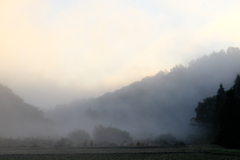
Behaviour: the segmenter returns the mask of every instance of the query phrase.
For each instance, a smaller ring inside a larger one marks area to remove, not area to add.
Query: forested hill
[[[112,93],[108,93],[98,98],[86,100],[74,101],[65,109],[62,107],[58,107],[51,113],[48,114],[53,118],[53,120],[62,124],[66,129],[71,130],[78,128],[89,130],[98,124],[115,126],[115,127],[129,131],[134,136],[145,137],[158,134],[171,132],[174,136],[183,136],[190,132],[191,128],[189,127],[190,119],[195,116],[195,109],[199,101],[203,100],[204,98],[215,94],[221,82],[227,89],[232,86],[236,75],[240,73],[240,49],[231,47],[226,51],[215,52],[207,56],[202,57],[189,63],[188,66],[178,65],[172,68],[170,72],[160,72],[154,76],[145,78],[128,86],[122,88]],[[64,116],[64,121],[62,120]]]
[[[0,84],[0,136],[7,137],[23,137],[30,136],[35,137],[44,135],[46,133],[51,133],[49,132],[51,121],[44,118],[43,116],[43,112],[31,105],[26,103],[18,96],[13,93],[12,90],[7,87]]]

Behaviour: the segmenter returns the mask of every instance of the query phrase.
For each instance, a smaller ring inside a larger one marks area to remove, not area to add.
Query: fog
[[[221,82],[225,89],[229,89],[233,84],[236,75],[240,73],[240,50],[237,48],[229,47],[226,51],[222,50],[189,62],[187,66],[177,65],[168,72],[162,71],[153,76],[143,78],[141,81],[138,81],[113,92],[108,92],[98,98],[80,99],[75,99],[69,104],[63,104],[60,102],[54,109],[42,112],[37,108],[27,103],[9,89],[4,84],[0,86],[0,104],[1,108],[0,115],[0,136],[6,137],[47,136],[57,137],[66,136],[71,132],[77,129],[83,130],[90,134],[90,138],[94,138],[93,132],[96,126],[103,126],[102,128],[110,126],[113,131],[117,132],[116,128],[130,133],[131,137],[138,139],[155,137],[161,134],[170,133],[179,138],[183,138],[195,131],[189,126],[191,118],[195,116],[195,109],[198,103],[207,97],[215,95]]]
[[[171,133],[177,137],[184,137],[193,132],[192,128],[189,125],[191,118],[195,116],[195,109],[198,103],[205,98],[216,94],[221,82],[225,89],[229,89],[233,84],[236,75],[240,73],[240,49],[231,47],[226,51],[222,50],[218,52],[214,52],[208,56],[204,56],[190,62],[187,66],[177,65],[168,72],[161,71],[154,76],[148,77],[113,92],[109,92],[98,98],[79,100],[74,100],[71,104],[57,106],[55,109],[46,113],[47,117],[52,119],[58,126],[58,132],[65,134],[76,128],[81,128],[91,133],[95,126],[100,125],[117,127],[117,128],[128,131],[134,138],[145,138],[157,136],[158,134]]]
[[[0,86],[0,136],[9,138],[10,137],[24,137],[28,136],[30,137],[47,136],[54,135],[54,126],[51,120],[49,119],[44,118],[43,113],[42,111],[41,111],[37,108],[31,105],[26,103],[18,96],[13,93],[8,87],[1,85]]]

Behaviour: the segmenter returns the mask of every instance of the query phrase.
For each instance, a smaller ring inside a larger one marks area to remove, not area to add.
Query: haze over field
[[[178,64],[188,65],[191,60],[231,46],[240,46],[240,13],[239,8],[240,4],[238,0],[210,0],[185,0],[181,1],[173,0],[103,0],[99,1],[93,0],[8,0],[0,0],[0,83],[9,87],[27,102],[44,110],[53,109],[57,104],[69,103],[74,99],[97,97],[109,91],[113,91],[148,76],[156,75],[160,70],[168,71]]]
[[[69,133],[74,137],[76,132],[84,134],[81,143],[88,139],[103,141],[109,141],[109,132],[113,141],[117,139],[118,144],[126,140],[130,142],[133,138],[144,138],[155,137],[161,134],[171,133],[178,138],[182,138],[194,132],[189,125],[191,118],[195,116],[195,109],[200,101],[207,97],[215,95],[221,82],[226,90],[232,87],[236,75],[240,73],[240,29],[240,0],[210,0],[113,0],[0,0],[0,137],[36,137],[40,136],[63,137],[68,137]],[[98,130],[102,134],[96,134]]]
[[[220,84],[221,82],[226,90],[233,86],[235,76],[240,73],[240,52],[239,48],[229,47],[226,52],[222,50],[221,52],[211,54],[190,62],[188,67],[181,65],[172,68],[170,72],[160,72],[154,76],[146,77],[140,81],[135,82],[111,93],[109,92],[98,98],[75,100],[67,105],[59,105],[53,110],[44,113],[35,107],[26,103],[8,88],[0,85],[0,135],[6,137],[14,137],[31,136],[35,137],[42,136],[60,137],[62,136],[67,137],[69,133],[79,129],[85,131],[80,131],[86,138],[81,138],[83,142],[87,139],[94,138],[94,141],[107,141],[119,144],[127,140],[129,144],[132,135],[134,139],[142,138],[153,138],[161,134],[171,133],[178,138],[185,138],[190,134],[194,133],[193,127],[189,127],[190,119],[196,115],[194,110],[198,105],[198,103],[207,97],[211,97],[217,93]],[[98,130],[100,134],[94,131]]]
[[[171,69],[171,72],[160,72],[154,76],[145,78],[140,81],[135,82],[112,93],[107,93],[98,98],[74,101],[68,105],[59,106],[51,112],[47,112],[47,116],[60,125],[63,128],[59,128],[59,133],[61,133],[72,130],[79,127],[88,131],[91,132],[95,126],[99,125],[112,126],[128,131],[136,138],[146,138],[162,134],[171,133],[175,136],[180,137],[186,137],[194,131],[190,125],[190,119],[196,115],[195,110],[199,102],[201,102],[207,97],[211,97],[216,94],[221,82],[226,90],[233,86],[236,75],[240,73],[240,49],[231,47],[226,52],[222,51],[194,60],[186,67],[179,65]]]

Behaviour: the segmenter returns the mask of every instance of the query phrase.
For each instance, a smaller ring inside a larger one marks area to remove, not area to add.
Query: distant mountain
[[[100,124],[105,125],[109,125],[129,131],[132,136],[141,137],[147,137],[170,132],[176,136],[185,136],[193,130],[189,125],[191,117],[195,117],[195,112],[194,110],[197,106],[199,101],[201,101],[206,97],[216,94],[219,84],[222,83],[225,89],[229,89],[233,84],[236,75],[240,73],[240,49],[231,47],[226,51],[214,52],[208,56],[204,56],[189,63],[188,66],[178,65],[172,68],[170,72],[160,72],[154,76],[145,78],[140,81],[131,84],[112,93],[108,93],[98,98],[76,101],[72,102],[68,107],[58,107],[51,113],[47,113],[55,122],[59,122],[63,128],[71,130],[75,128],[90,130],[96,125]]]
[[[44,118],[43,116],[43,112],[31,105],[26,103],[18,96],[13,93],[12,90],[7,87],[0,84],[0,136],[7,137],[23,137],[30,136],[35,137],[44,135],[45,133],[49,133],[51,126],[52,122],[49,120]]]

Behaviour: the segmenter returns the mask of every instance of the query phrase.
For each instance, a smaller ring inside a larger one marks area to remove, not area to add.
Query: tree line
[[[210,141],[215,144],[218,144],[228,148],[240,148],[240,90],[240,75],[237,75],[233,86],[228,90],[226,91],[221,83],[216,95],[204,99],[203,102],[199,102],[197,107],[195,108],[196,116],[191,119],[190,125],[194,127],[198,133],[204,135]]]

